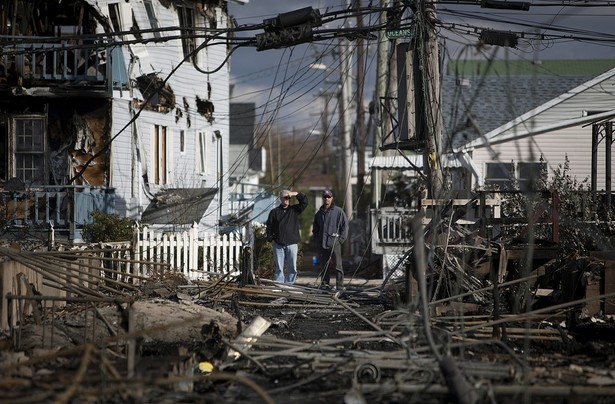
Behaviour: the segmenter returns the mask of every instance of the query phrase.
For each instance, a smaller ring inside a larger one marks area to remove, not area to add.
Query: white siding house
[[[582,182],[586,180],[598,191],[606,190],[609,172],[607,149],[612,154],[613,145],[608,143],[608,133],[615,129],[615,60],[611,59],[593,60],[552,60],[535,63],[531,61],[457,61],[450,63],[442,81],[442,111],[444,127],[439,165],[444,169],[451,189],[457,196],[495,183],[510,185],[513,178],[521,183],[528,178],[528,173],[546,169],[549,175],[566,162],[568,166],[567,174]],[[412,172],[423,169],[423,154],[404,150],[404,156],[379,156],[369,162],[369,169],[406,170],[412,178]]]
[[[116,34],[116,40],[121,43],[121,60],[113,60],[114,66],[125,66],[127,81],[124,85],[118,85],[119,78],[114,77],[111,118],[111,163],[110,186],[115,188],[117,212],[138,220],[151,204],[160,204],[162,194],[169,198],[181,198],[174,190],[204,190],[202,197],[212,199],[200,222],[200,229],[215,227],[221,215],[225,215],[228,197],[228,176],[222,175],[228,171],[229,127],[229,68],[225,64],[227,49],[225,35],[205,43],[207,36],[217,35],[228,26],[226,3],[222,1],[184,1],[133,0],[129,2],[108,0],[88,2],[107,17]],[[150,224],[180,225],[194,219],[194,212],[182,218],[181,202],[163,222]],[[152,86],[163,91],[152,94]],[[99,26],[98,30],[102,33],[105,27]],[[138,34],[127,33],[137,29]]]
[[[474,169],[473,187],[484,185],[485,181],[489,181],[489,166],[496,164],[505,165],[504,169],[513,168],[512,175],[519,179],[522,171],[519,165],[527,162],[545,163],[550,173],[568,159],[570,169],[568,173],[579,181],[591,178],[592,150],[592,124],[611,124],[615,117],[615,96],[612,90],[615,86],[615,69],[612,69],[519,116],[513,120],[488,132],[484,136],[458,147],[455,151],[468,157]],[[613,144],[607,145],[604,140],[597,145],[597,190],[604,189],[606,168],[606,148],[613,149]]]

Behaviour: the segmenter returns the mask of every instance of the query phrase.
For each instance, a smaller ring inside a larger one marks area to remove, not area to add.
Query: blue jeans
[[[272,241],[273,255],[275,263],[275,267],[274,282],[279,283],[294,284],[297,274],[296,264],[298,252],[298,244],[282,245]],[[284,264],[286,264],[287,272],[286,276],[284,276]]]

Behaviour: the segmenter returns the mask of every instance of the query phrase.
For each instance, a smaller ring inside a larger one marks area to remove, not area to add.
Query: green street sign
[[[389,40],[393,39],[406,38],[412,38],[414,35],[413,30],[409,29],[400,29],[398,30],[390,30],[386,31],[386,35]]]

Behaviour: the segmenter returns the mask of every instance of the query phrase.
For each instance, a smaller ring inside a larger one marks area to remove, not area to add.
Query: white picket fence
[[[201,237],[198,234],[198,226],[194,225],[191,229],[182,232],[162,233],[146,227],[140,231],[138,245],[135,252],[135,260],[140,261],[149,261],[167,264],[166,268],[182,273],[185,277],[191,280],[206,279],[214,275],[226,274],[237,275],[241,272],[240,261],[243,249],[243,243],[239,234],[235,233],[220,235],[212,232]],[[148,268],[141,268],[140,272],[144,275],[148,273]]]

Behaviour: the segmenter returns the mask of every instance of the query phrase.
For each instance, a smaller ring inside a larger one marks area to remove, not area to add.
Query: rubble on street
[[[200,281],[187,281],[169,269],[152,278],[130,283],[109,272],[85,288],[82,276],[72,277],[67,268],[83,251],[66,258],[50,253],[2,252],[34,269],[45,267],[51,284],[66,292],[61,298],[40,293],[20,275],[4,282],[22,282],[21,294],[7,294],[3,301],[9,316],[4,336],[0,370],[3,402],[62,402],[77,401],[114,402],[120,400],[175,402],[305,401],[324,402],[395,402],[413,400],[424,402],[456,401],[469,403],[530,398],[533,402],[559,402],[577,397],[579,401],[612,400],[615,394],[612,305],[615,294],[611,285],[613,262],[608,256],[534,260],[535,268],[523,269],[511,253],[505,261],[506,250],[517,251],[523,246],[494,244],[450,227],[447,245],[439,244],[432,253],[437,264],[425,269],[425,299],[417,298],[422,287],[415,273],[417,254],[408,254],[404,269],[411,277],[364,279],[360,273],[348,274],[350,280],[345,291],[333,292],[321,289],[315,272],[303,271],[296,285],[280,285],[263,278],[252,284],[244,284],[241,277],[222,276]]]

